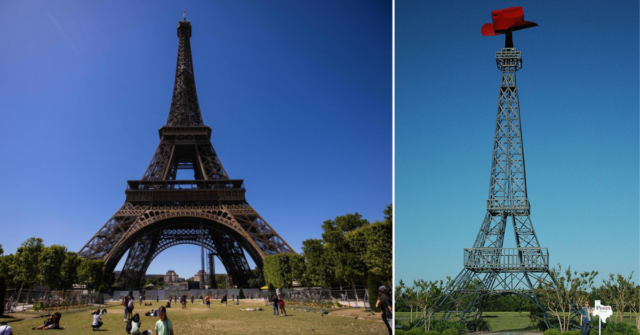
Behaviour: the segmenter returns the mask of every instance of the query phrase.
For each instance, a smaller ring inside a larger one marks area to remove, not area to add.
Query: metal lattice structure
[[[508,294],[516,294],[525,297],[534,303],[540,310],[548,327],[551,327],[545,310],[533,291],[541,282],[554,283],[549,271],[549,255],[546,248],[541,248],[530,218],[530,206],[527,194],[523,142],[516,76],[516,72],[522,68],[521,52],[513,48],[510,31],[507,35],[507,46],[496,53],[496,60],[498,68],[502,73],[494,138],[490,179],[490,188],[487,203],[487,212],[472,249],[464,249],[464,269],[446,288],[444,298],[440,300],[438,311],[443,313],[443,318],[471,322],[479,318],[492,299]],[[505,230],[510,220],[513,227],[517,248],[503,248]]]
[[[80,257],[105,260],[107,274],[111,274],[125,253],[129,252],[119,280],[128,287],[137,286],[153,259],[164,250],[179,244],[201,245],[208,253],[218,257],[226,269],[231,282],[240,287],[246,285],[251,273],[244,250],[260,268],[263,258],[268,255],[294,252],[291,248],[276,232],[246,201],[243,180],[229,179],[210,141],[211,128],[204,125],[197,97],[190,43],[192,29],[190,22],[184,19],[178,23],[179,48],[173,96],[167,124],[159,129],[160,143],[148,167],[141,180],[128,181],[125,203],[80,250]],[[179,169],[193,170],[194,180],[176,180]]]

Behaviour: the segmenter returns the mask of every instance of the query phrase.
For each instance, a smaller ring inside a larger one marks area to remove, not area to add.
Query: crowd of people
[[[179,301],[183,309],[187,309],[188,299],[193,305],[195,298],[192,294],[189,298],[186,293],[181,296],[176,296],[170,295],[167,300],[166,306],[160,306],[156,309],[152,309],[144,314],[149,317],[157,317],[158,319],[155,323],[155,333],[151,330],[141,330],[142,322],[138,313],[133,314],[134,308],[134,298],[131,296],[126,296],[122,298],[122,305],[124,308],[124,317],[123,319],[126,323],[126,330],[127,334],[139,335],[151,334],[166,335],[173,335],[173,325],[167,314],[167,308],[171,308],[171,302],[175,303]],[[381,312],[381,317],[391,335],[392,304],[389,290],[384,286],[380,286],[376,306]],[[285,298],[284,293],[272,295],[273,316],[288,316],[285,307]],[[34,330],[59,329],[65,329],[60,324],[61,315],[58,311],[49,316],[41,326],[31,328]],[[102,316],[109,313],[106,309],[102,310],[98,309],[92,312],[92,330],[99,331],[103,325]],[[210,309],[211,297],[208,293],[207,295],[199,297],[208,310]],[[255,312],[264,311],[262,307],[239,309],[243,312]],[[3,323],[0,327],[6,334],[11,334],[11,327]],[[224,293],[220,299],[221,305],[226,306],[228,298],[227,293]],[[239,295],[232,294],[231,299],[234,304],[239,304]],[[296,298],[301,298],[310,294],[307,292],[295,292]],[[143,295],[139,296],[140,306],[145,298]],[[152,306],[152,302],[144,302],[145,306]],[[159,297],[155,299],[159,303]],[[219,298],[216,294],[215,299]]]

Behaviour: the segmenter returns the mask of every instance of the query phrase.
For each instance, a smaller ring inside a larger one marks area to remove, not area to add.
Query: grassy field
[[[316,309],[293,306],[287,306],[288,317],[274,317],[271,306],[265,306],[263,301],[241,300],[239,306],[233,305],[223,306],[217,301],[212,301],[211,309],[207,310],[197,302],[193,304],[188,303],[188,310],[181,310],[179,304],[173,304],[174,308],[167,309],[167,314],[174,326],[174,334],[294,334],[307,333],[330,334],[351,334],[355,333],[378,334],[387,334],[386,327],[382,322],[378,313],[371,315],[362,309],[330,309],[324,316]],[[88,311],[63,314],[60,325],[66,328],[61,331],[70,334],[97,334],[91,330],[92,315]],[[108,308],[109,314],[102,317],[103,325],[100,331],[118,334],[126,334],[125,329],[126,324],[123,320],[123,307],[118,305]],[[41,325],[45,319],[38,318],[12,322],[11,319],[0,319],[0,321],[8,321],[17,334],[38,333],[39,331],[30,328]],[[158,317],[145,317],[144,313],[165,304],[161,300],[159,304],[154,301],[152,307],[139,306],[136,302],[134,313],[140,313],[142,324],[141,329],[148,329],[153,330]],[[240,312],[240,308],[254,308],[261,307],[266,311],[258,312]]]
[[[491,331],[522,331],[526,330],[531,331],[537,331],[537,329],[530,324],[529,313],[527,312],[484,312],[482,316],[489,324],[491,328]],[[396,315],[396,319],[402,321],[410,321],[410,312],[398,312]],[[630,324],[635,327],[635,317],[628,318],[628,313],[625,313],[624,322]],[[619,315],[616,313],[608,320],[614,320],[615,322],[619,322]],[[414,321],[416,317],[414,311]],[[436,313],[436,318],[440,316]]]

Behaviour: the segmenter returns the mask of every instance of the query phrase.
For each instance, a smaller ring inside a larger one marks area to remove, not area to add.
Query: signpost
[[[606,319],[611,316],[612,316],[613,312],[611,306],[607,306],[601,305],[600,300],[595,300],[595,307],[592,314],[595,316],[599,316],[599,334],[601,335],[601,324],[604,319],[605,324],[606,323]]]

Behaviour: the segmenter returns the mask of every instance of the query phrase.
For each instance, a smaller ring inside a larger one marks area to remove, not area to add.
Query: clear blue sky
[[[0,241],[6,253],[14,253],[19,244],[31,236],[43,237],[46,245],[61,244],[77,252],[123,203],[127,180],[141,179],[159,142],[157,130],[166,123],[172,95],[178,44],[176,27],[184,9],[193,26],[192,47],[197,89],[204,122],[213,129],[212,142],[230,178],[245,180],[248,201],[298,253],[305,239],[320,238],[322,221],[356,211],[371,221],[382,219],[384,207],[392,202],[392,6],[390,1],[158,1],[148,2],[112,1],[35,1],[3,1],[0,5],[0,20],[4,26],[0,35],[2,74],[0,85],[0,111],[2,118],[0,137],[0,174],[4,177],[0,200]],[[184,278],[195,275],[200,263],[198,246],[178,246],[164,252],[150,266],[148,273],[164,273],[171,268]]]
[[[532,207],[531,219],[542,247],[548,247],[551,265],[559,263],[579,271],[599,270],[597,285],[610,273],[628,274],[635,270],[634,280],[639,283],[639,106],[638,1],[604,2],[600,1],[415,1],[397,0],[396,5],[396,177],[395,181],[396,227],[395,280],[411,283],[413,279],[437,280],[457,276],[462,269],[463,249],[472,247],[485,214],[500,75],[493,58],[504,44],[504,36],[483,37],[480,32],[481,25],[491,22],[491,11],[513,6],[523,6],[525,19],[538,23],[540,27],[514,32],[514,44],[522,53],[524,67],[517,72],[529,197]],[[512,227],[507,228],[504,247],[515,247]]]

